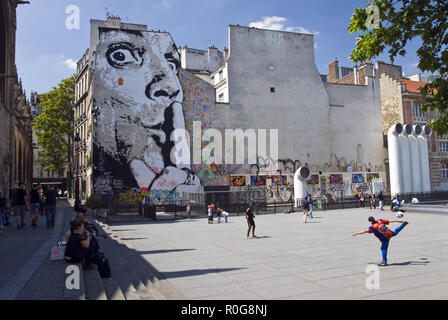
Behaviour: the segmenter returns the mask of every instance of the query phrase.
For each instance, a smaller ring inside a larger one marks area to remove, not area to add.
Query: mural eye
[[[110,65],[117,68],[121,68],[130,63],[134,63],[139,61],[140,60],[136,58],[135,53],[133,48],[125,44],[119,44],[115,46],[113,46],[106,52],[107,59]]]

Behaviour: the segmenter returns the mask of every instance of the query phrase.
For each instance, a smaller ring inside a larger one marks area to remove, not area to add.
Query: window
[[[448,153],[448,141],[438,141],[438,152],[443,153]]]
[[[218,102],[224,102],[224,93],[220,93],[222,94],[219,94],[218,98]]]
[[[275,93],[275,87],[271,87],[270,90],[271,93]]]
[[[417,117],[426,117],[427,115],[427,113],[422,111],[422,105],[417,104],[415,105],[414,106],[414,116]]]
[[[441,167],[441,178],[444,179],[448,179],[448,165],[446,164],[442,164]]]

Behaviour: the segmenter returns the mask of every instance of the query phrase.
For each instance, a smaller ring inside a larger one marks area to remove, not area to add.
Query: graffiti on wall
[[[360,183],[364,183],[365,181],[364,174],[352,174],[352,183],[355,184]]]
[[[182,194],[182,192],[197,192],[201,184],[199,177],[191,171],[190,150],[186,137],[182,137],[172,142],[170,138],[175,129],[185,129],[185,122],[183,106],[183,92],[178,76],[180,63],[176,46],[168,33],[100,28],[99,42],[96,53],[94,80],[94,97],[93,101],[95,140],[93,148],[94,180],[94,189],[103,193],[120,189],[145,188],[151,193],[156,190]],[[114,180],[121,181],[120,185],[113,184]]]
[[[235,187],[247,186],[246,185],[246,176],[230,176],[229,180],[230,184],[230,186]]]
[[[309,179],[308,178],[306,182],[307,184],[318,185],[319,183],[319,176],[317,175],[311,175]]]
[[[372,183],[374,179],[379,179],[379,173],[367,173],[366,176],[366,182],[368,183]]]
[[[267,177],[265,176],[251,176],[251,186],[266,186]]]
[[[329,183],[330,185],[343,184],[343,178],[342,174],[331,174],[329,177]]]
[[[269,179],[271,179],[271,185],[274,186],[283,186],[288,184],[287,181],[287,176],[273,176]]]

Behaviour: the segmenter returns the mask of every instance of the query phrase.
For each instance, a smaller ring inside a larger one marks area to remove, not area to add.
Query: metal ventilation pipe
[[[413,173],[411,168],[410,149],[408,136],[412,133],[413,129],[412,125],[406,124],[403,127],[403,132],[399,136],[399,140],[401,159],[402,188],[402,194],[408,194],[413,192],[412,183],[412,177]]]
[[[430,172],[429,158],[428,145],[428,137],[430,137],[432,133],[432,129],[427,125],[423,127],[422,132],[418,137],[418,141],[420,160],[421,170],[422,186],[422,190],[424,193],[428,193],[432,191],[431,189]]]
[[[294,191],[295,207],[299,207],[301,202],[307,195],[307,188],[306,181],[311,177],[311,173],[308,167],[300,167],[296,172],[294,176]]]
[[[388,132],[388,144],[389,166],[390,185],[391,197],[402,193],[402,185],[401,162],[401,153],[400,149],[399,136],[403,131],[403,124],[397,123],[390,128]]]
[[[422,193],[422,184],[421,169],[419,149],[418,137],[422,132],[422,127],[419,125],[414,125],[412,134],[408,136],[410,149],[411,167],[413,173],[412,178],[412,189],[414,193]]]

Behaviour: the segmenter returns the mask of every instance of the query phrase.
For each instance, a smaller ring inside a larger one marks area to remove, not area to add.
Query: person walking
[[[381,190],[378,196],[379,206],[379,207],[381,211],[384,211],[383,207],[384,205],[384,197],[382,193],[382,191]]]
[[[56,191],[53,187],[54,186],[49,186],[49,188],[44,192],[45,202],[45,211],[47,223],[47,228],[53,227],[55,226],[56,206],[56,200],[58,197],[58,195]]]
[[[249,239],[251,229],[252,231],[252,238],[257,238],[257,236],[255,234],[255,223],[254,218],[255,220],[255,215],[253,211],[253,205],[251,202],[246,210],[246,219],[248,224],[247,239]]]
[[[370,209],[376,209],[376,198],[374,194],[372,193],[370,196]]]
[[[41,197],[40,198],[39,190],[40,186],[39,185],[35,185],[31,191],[30,194],[30,208],[32,224],[32,227],[36,227],[37,225],[38,214],[39,210]]]
[[[190,220],[191,220],[191,206],[189,202],[188,203],[186,207],[187,219]]]
[[[365,198],[363,193],[361,192],[360,192],[358,197],[359,199],[361,208],[365,207]]]
[[[209,224],[213,224],[213,210],[214,212],[213,204],[212,204],[208,206],[208,222]]]
[[[27,192],[26,192],[24,184],[20,181],[18,188],[14,189],[12,197],[13,197],[13,211],[16,218],[17,229],[22,229],[25,225],[25,215],[27,208],[28,210],[27,203]]]
[[[308,195],[308,199],[307,199],[309,207],[309,211],[308,216],[309,218],[313,218],[313,200],[311,195]]]
[[[387,266],[387,256],[389,243],[391,238],[396,236],[408,223],[407,221],[395,220],[386,220],[381,219],[377,220],[373,217],[369,217],[368,220],[371,224],[369,228],[363,231],[353,233],[352,236],[354,237],[358,235],[368,233],[373,233],[380,240],[381,244],[382,261],[378,266]],[[393,231],[386,227],[391,223],[401,223],[401,225]]]
[[[303,220],[305,224],[307,222],[307,218],[309,213],[309,203],[307,199],[308,198],[304,198],[302,201],[303,215]]]

